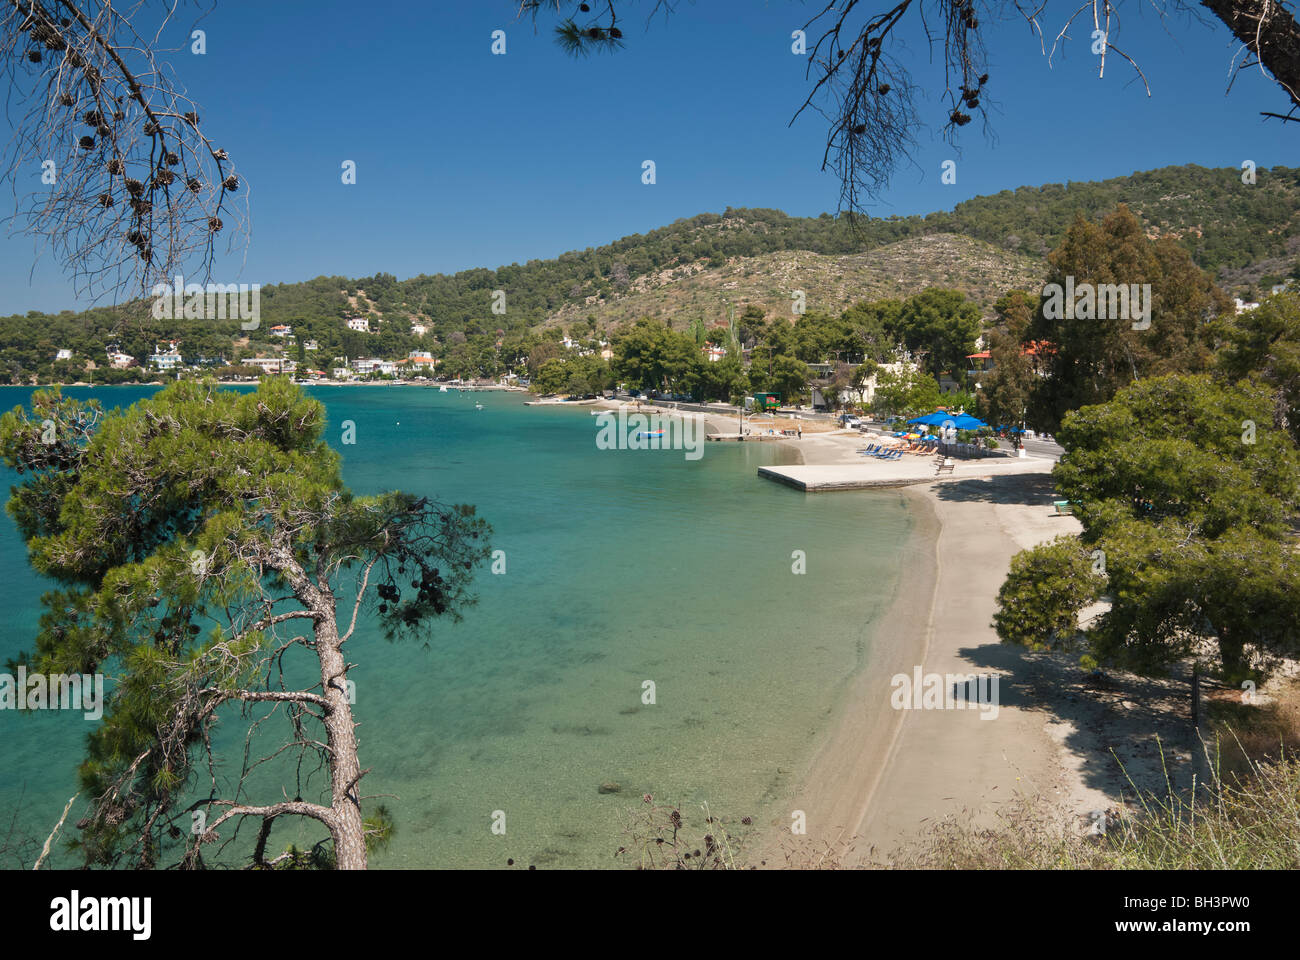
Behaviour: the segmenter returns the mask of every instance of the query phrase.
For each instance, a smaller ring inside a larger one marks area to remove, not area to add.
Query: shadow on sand
[[[1043,506],[1050,507],[1056,498],[1054,479],[1048,474],[1015,474],[948,482],[934,485],[933,491],[938,499],[953,502],[981,502],[1001,504]]]

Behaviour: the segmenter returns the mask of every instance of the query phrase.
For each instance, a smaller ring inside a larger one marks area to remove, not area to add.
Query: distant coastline
[[[449,390],[476,392],[508,392],[527,393],[527,388],[498,384],[453,384],[449,382],[402,380],[345,380],[314,379],[293,381],[301,386],[405,386],[425,388],[436,388],[445,387]],[[0,386],[33,389],[52,387],[90,387],[98,389],[121,387],[167,386],[176,380],[150,380],[113,383],[99,383],[83,381],[68,382],[58,381],[4,384]],[[244,380],[217,380],[220,385],[256,386],[262,378]]]

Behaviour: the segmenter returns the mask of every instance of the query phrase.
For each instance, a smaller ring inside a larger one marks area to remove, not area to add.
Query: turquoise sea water
[[[356,713],[366,794],[383,795],[398,824],[393,844],[372,860],[377,867],[504,867],[508,858],[542,868],[612,866],[627,811],[646,793],[765,823],[780,816],[851,675],[869,665],[871,631],[897,589],[897,561],[913,527],[899,495],[881,492],[808,495],[759,479],[755,469],[782,456],[776,444],[706,444],[702,459],[688,462],[680,451],[597,450],[596,421],[585,408],[523,407],[523,395],[386,387],[309,387],[329,408],[329,440],[345,455],[344,480],[359,494],[397,487],[475,506],[494,528],[492,547],[505,551],[506,573],[477,576],[478,605],[440,631],[431,648],[388,643],[366,622],[347,647],[357,688]],[[79,714],[0,712],[0,831],[45,837],[76,788],[75,771],[88,725]],[[0,519],[0,569],[8,604],[0,661],[25,648],[34,632],[42,583],[29,569],[11,519]],[[67,389],[121,406],[151,392],[149,388]],[[25,401],[30,390],[0,387],[0,409]],[[284,778],[278,774],[256,784],[275,800]],[[356,423],[356,445],[339,444],[344,419]],[[493,811],[505,811],[505,836],[491,833]],[[792,574],[793,551],[805,552],[807,574]],[[645,680],[655,682],[656,704],[641,703]],[[227,745],[237,750],[241,731],[227,721]],[[275,842],[312,836],[288,827]],[[619,784],[618,793],[597,792],[606,781]]]

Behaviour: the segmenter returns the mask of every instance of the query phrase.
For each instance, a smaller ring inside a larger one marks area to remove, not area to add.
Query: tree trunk
[[[1300,27],[1291,13],[1277,3],[1260,0],[1202,0],[1202,4],[1227,25],[1233,35],[1258,57],[1260,62],[1283,88],[1295,106],[1300,106]]]
[[[333,818],[330,828],[334,843],[337,870],[363,870],[368,868],[358,784],[362,774],[346,682],[346,666],[338,630],[335,600],[330,590],[316,586],[287,550],[277,557],[278,567],[288,580],[296,596],[314,615],[315,646],[321,669],[322,695],[328,703],[323,720],[327,734]]]
[[[1243,643],[1238,634],[1219,628],[1218,633],[1218,643],[1220,658],[1225,680],[1232,685],[1237,683],[1246,675],[1246,661]]]
[[[361,773],[354,725],[347,693],[345,662],[340,646],[332,598],[325,598],[330,601],[328,611],[323,611],[316,624],[316,648],[320,663],[323,693],[329,704],[324,719],[330,756],[329,762],[332,793],[332,806],[337,820],[331,830],[334,843],[338,870],[366,869],[367,861],[358,789]]]

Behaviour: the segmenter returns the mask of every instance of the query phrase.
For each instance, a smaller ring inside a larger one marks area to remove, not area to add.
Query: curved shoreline
[[[1077,519],[1053,513],[1049,460],[1037,472],[967,477],[895,488],[917,523],[902,550],[896,590],[884,616],[873,626],[867,659],[849,685],[793,799],[793,808],[805,811],[809,844],[795,865],[816,866],[829,857],[845,866],[886,865],[921,838],[927,824],[947,816],[969,817],[981,825],[992,825],[999,810],[1022,799],[1046,801],[1068,814],[1109,805],[1107,793],[1085,783],[1081,771],[1093,758],[1062,742],[1074,729],[1057,708],[1064,691],[1038,689],[1034,703],[1014,691],[1033,682],[1037,669],[1027,651],[1002,644],[991,625],[998,592],[1015,553],[1058,535],[1080,530]],[[895,710],[890,703],[893,676],[921,673],[990,676],[999,680],[998,712],[990,723],[980,710]],[[841,462],[857,438],[815,434],[781,444],[803,463]]]
[[[944,480],[889,488],[906,506],[915,526],[900,547],[898,580],[878,619],[862,624],[869,637],[862,664],[831,692],[828,723],[813,735],[812,751],[784,812],[778,806],[753,841],[752,858],[774,867],[888,865],[923,835],[928,825],[947,816],[969,817],[981,826],[994,824],[999,810],[1023,799],[1047,801],[1072,814],[1109,805],[1107,794],[1085,782],[1083,767],[1109,761],[1108,746],[1064,741],[1079,730],[1060,708],[1070,693],[1044,681],[1040,664],[1023,649],[1002,644],[991,625],[999,589],[1015,553],[1060,534],[1079,532],[1078,520],[1052,510],[1051,460],[1044,459],[1009,474],[974,470]],[[978,709],[895,709],[891,703],[894,676],[910,677],[920,673],[998,678],[997,715]],[[817,430],[798,439],[774,439],[784,457],[805,465],[856,463],[861,437],[847,432]],[[791,813],[803,810],[807,835],[790,834]],[[716,419],[701,412],[661,411],[682,416]]]
[[[913,665],[928,660],[934,603],[938,586],[938,543],[941,526],[929,499],[901,489],[895,492],[904,500],[915,523],[902,549],[902,561],[893,595],[879,621],[871,626],[867,656],[842,696],[821,743],[808,764],[794,798],[794,808],[805,811],[814,866],[829,855],[853,864],[865,853],[855,847],[864,824],[877,808],[876,798],[896,752],[907,715],[890,707],[890,680],[896,673],[910,673]],[[918,606],[915,596],[929,598]]]

